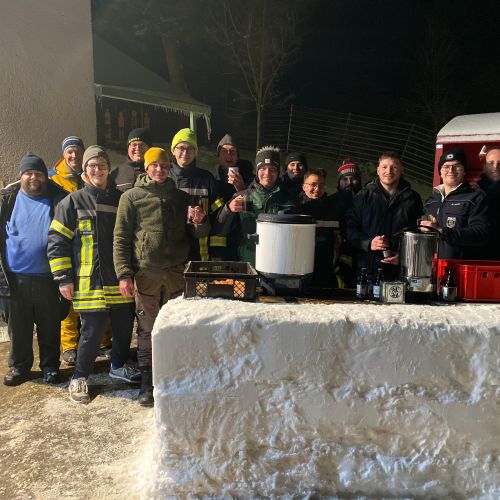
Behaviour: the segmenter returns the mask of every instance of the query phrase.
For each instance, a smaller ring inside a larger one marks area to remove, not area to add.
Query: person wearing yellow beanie
[[[165,162],[169,163],[167,152],[162,148],[156,147],[152,147],[146,151],[144,155],[144,167],[147,171],[147,167],[152,163],[156,162],[160,163]]]
[[[174,135],[171,146],[171,151],[177,159],[176,151],[181,152],[187,148],[192,147],[193,151],[189,153],[194,153],[192,159],[197,156],[198,151],[198,147],[196,133],[192,130],[188,128],[185,128],[180,130]],[[180,144],[182,143],[188,143],[186,144]]]
[[[171,145],[171,151],[174,157],[171,167],[170,176],[177,188],[191,195],[191,205],[201,205],[204,212],[214,219],[217,212],[224,203],[218,184],[212,173],[207,170],[200,168],[196,165],[196,157],[198,153],[198,145],[195,132],[188,128],[179,130],[174,136]],[[190,247],[189,260],[204,261],[211,259],[224,260],[226,249],[226,236],[211,233],[210,237],[190,238]]]

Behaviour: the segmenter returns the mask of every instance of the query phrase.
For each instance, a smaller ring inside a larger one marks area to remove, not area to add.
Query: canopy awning
[[[211,129],[210,124],[211,107],[198,101],[185,92],[174,87],[167,81],[109,43],[94,33],[93,37],[94,49],[94,89],[97,99],[107,98],[132,102],[156,107],[167,111],[179,113],[190,117],[192,124],[194,119],[202,117],[205,121],[209,137]]]

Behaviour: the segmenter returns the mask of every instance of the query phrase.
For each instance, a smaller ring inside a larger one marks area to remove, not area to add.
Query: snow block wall
[[[343,304],[315,305],[251,304],[220,300],[179,298],[163,307],[153,331],[153,356],[158,449],[153,480],[148,495],[161,498],[167,495],[220,495],[251,496],[336,495],[377,497],[406,497],[411,496],[459,498],[500,497],[500,305],[461,305],[444,306]]]
[[[96,125],[90,0],[71,1],[63,0],[24,0],[2,2],[2,28],[0,32],[0,101],[2,105],[0,121],[0,180],[7,182],[17,179],[20,159],[26,152],[30,151],[42,157],[50,168],[61,155],[61,142],[66,136],[75,135],[82,137],[86,145],[96,144]]]

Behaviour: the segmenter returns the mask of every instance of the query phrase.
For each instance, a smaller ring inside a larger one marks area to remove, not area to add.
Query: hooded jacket
[[[439,258],[452,259],[472,259],[482,257],[482,251],[488,237],[488,228],[486,196],[482,190],[474,190],[468,182],[464,182],[445,196],[443,185],[436,186],[425,204],[424,215],[433,215],[442,229],[439,246]]]
[[[373,279],[383,257],[382,252],[370,250],[371,242],[374,237],[383,235],[387,237],[393,250],[398,250],[398,242],[397,233],[406,227],[416,225],[417,219],[421,216],[423,208],[421,199],[419,194],[411,189],[411,185],[402,177],[393,196],[388,196],[377,178],[374,182],[370,183],[354,197],[346,215],[346,238],[357,250],[358,268],[367,267],[369,278]],[[391,265],[384,265],[384,275],[390,279],[396,275],[398,267]]]
[[[74,283],[74,293],[73,306],[75,311],[93,312],[105,310],[106,308],[134,302],[134,298],[126,298],[121,295],[113,262],[113,233],[118,205],[121,193],[116,187],[114,181],[108,176],[108,184],[104,190],[88,183],[81,189],[69,194],[58,206],[49,230],[48,252],[49,262],[54,278],[60,284]]]
[[[193,225],[186,223],[190,196],[176,188],[174,183],[170,178],[161,184],[151,180],[147,174],[143,174],[137,180],[135,187],[122,195],[119,205],[114,235],[114,260],[116,273],[119,279],[131,278],[140,270],[152,271],[173,268],[183,265],[188,260],[190,240],[190,235],[194,238],[206,236],[210,230],[210,224],[207,218],[203,224]]]
[[[80,172],[75,172],[67,166],[63,156],[58,161],[52,169],[48,173],[49,179],[61,187],[67,192],[73,192],[81,188],[84,184],[82,180]]]

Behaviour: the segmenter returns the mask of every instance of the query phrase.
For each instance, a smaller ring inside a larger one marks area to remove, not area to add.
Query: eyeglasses
[[[325,186],[325,183],[304,183],[304,184],[309,186],[314,189],[315,188],[321,188]]]
[[[441,170],[450,171],[448,170],[453,170],[455,171],[464,168],[462,164],[456,164],[452,165],[445,165],[441,166]]]
[[[192,147],[185,147],[175,146],[175,148],[174,149],[178,151],[180,153],[188,153],[190,154],[194,152],[194,148]]]
[[[89,163],[88,165],[87,163],[87,168],[91,170],[97,171],[98,170],[104,170],[109,168],[107,163],[96,163],[98,164]]]

